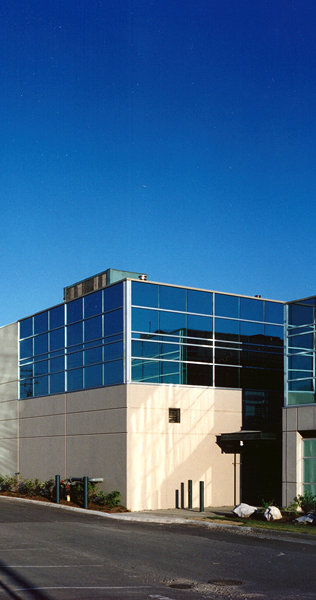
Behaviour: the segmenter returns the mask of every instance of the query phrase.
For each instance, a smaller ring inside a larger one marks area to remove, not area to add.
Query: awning
[[[245,442],[262,441],[272,441],[277,439],[277,435],[273,433],[251,430],[241,430],[237,432],[226,433],[216,436],[216,442],[219,446],[223,453],[240,453],[241,449]]]

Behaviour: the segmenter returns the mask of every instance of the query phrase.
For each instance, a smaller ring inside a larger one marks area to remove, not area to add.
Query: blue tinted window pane
[[[224,319],[215,319],[215,330],[217,339],[236,339],[237,341],[239,330],[239,321]]]
[[[43,376],[45,377],[39,377],[36,379],[34,379],[34,396],[43,396],[48,394],[48,376]]]
[[[60,372],[62,373],[51,374],[49,379],[50,381],[50,394],[52,394],[61,393],[65,391],[65,377],[64,372]]]
[[[92,366],[84,368],[84,387],[87,388],[91,388],[95,387],[102,386],[102,364]]]
[[[50,319],[50,329],[53,329],[64,326],[64,305],[61,305],[54,308],[49,311]]]
[[[102,347],[95,347],[97,348],[92,348],[88,350],[85,350],[84,355],[84,364],[86,365],[90,365],[95,363],[102,362]]]
[[[198,313],[203,314],[210,315],[214,314],[212,312],[213,294],[211,293],[193,290],[188,290],[188,312]]]
[[[302,379],[298,380],[294,380],[289,382],[288,384],[288,388],[289,390],[298,391],[313,391],[313,383],[312,379]]]
[[[83,323],[81,322],[67,327],[67,346],[70,346],[78,344],[82,344],[83,340]]]
[[[188,337],[201,337],[211,339],[212,337],[212,330],[213,322],[212,318],[192,315],[188,315]]]
[[[145,282],[132,282],[132,304],[134,305],[145,306],[149,307],[158,308],[158,295],[159,289],[158,285],[153,284],[149,284]]]
[[[179,333],[182,335],[186,335],[187,316],[186,314],[166,312],[160,311],[160,331],[166,333]]]
[[[300,354],[296,355],[293,355],[289,356],[288,362],[289,366],[289,369],[298,370],[312,370],[313,368],[313,359],[312,355],[306,354]]]
[[[33,333],[33,321],[32,317],[29,318],[24,320],[20,322],[20,339],[22,339],[31,336]]]
[[[25,358],[33,355],[33,338],[29,338],[20,342],[20,359]]]
[[[50,373],[53,373],[64,370],[64,358],[65,357],[61,356],[50,360]]]
[[[175,360],[179,361],[180,359],[184,360],[183,351],[185,351],[185,347],[181,345],[181,346],[177,344],[172,344],[164,343],[162,344],[161,345],[161,354],[162,358],[169,360]],[[182,349],[182,357],[180,353]]]
[[[104,315],[104,335],[105,337],[116,333],[123,332],[123,312],[121,308],[120,310],[116,310],[111,312]]]
[[[73,352],[75,353],[67,354],[67,369],[78,367],[83,365],[83,352]]]
[[[264,303],[262,300],[258,299],[240,298],[240,318],[249,320],[264,321],[263,307],[264,309]]]
[[[33,375],[33,363],[29,363],[31,364],[26,364],[21,366],[20,369],[20,378],[23,379],[31,378]]]
[[[259,339],[263,337],[264,333],[264,325],[260,323],[240,322],[240,332],[241,336],[248,338],[249,342],[259,342]],[[260,342],[263,342],[262,338]],[[260,338],[258,339],[255,338]]]
[[[222,316],[234,318],[239,318],[239,297],[225,295],[219,294],[215,294],[215,315]]]
[[[69,324],[82,320],[83,316],[83,300],[84,299],[80,298],[78,299],[70,302],[66,305],[67,309],[67,324]]]
[[[20,398],[22,399],[30,397],[33,397],[33,380],[31,379],[27,380],[23,380],[20,385]]]
[[[183,366],[179,364],[180,363],[163,361],[160,364],[160,369],[161,373],[160,382],[163,383],[167,383],[178,384],[182,383],[181,378],[181,367]]]
[[[85,318],[91,317],[102,313],[102,292],[98,291],[94,293],[89,295],[84,298],[84,314]]]
[[[187,306],[186,305],[186,295],[187,289],[169,287],[167,286],[159,286],[160,290],[160,308],[174,310],[182,311],[186,311]]]
[[[117,358],[122,358],[123,356],[123,343],[122,341],[114,343],[104,345],[104,361],[113,360]]]
[[[304,335],[300,335],[289,338],[289,346],[292,347],[306,349],[313,349],[313,335],[311,334],[306,334]]]
[[[48,313],[46,310],[45,312],[38,314],[34,316],[34,334],[37,334],[45,332],[48,330]]]
[[[34,376],[46,375],[48,372],[48,362],[46,359],[45,361],[41,361],[34,363]]]
[[[123,284],[121,283],[108,287],[103,290],[104,300],[104,312],[123,306]]]
[[[51,332],[50,333],[50,351],[54,351],[59,349],[64,348],[65,343],[64,342],[64,328],[60,328],[62,329],[57,329]]]
[[[104,364],[104,385],[109,385],[119,383],[123,383],[123,360],[114,361],[110,362]]]
[[[289,304],[289,323],[293,325],[298,325],[296,326],[312,323],[314,319],[314,307],[302,304]]]
[[[84,339],[86,342],[97,339],[102,337],[102,317],[100,316],[96,316],[98,317],[91,318],[84,322]]]
[[[137,308],[132,308],[132,331],[152,332],[153,333],[158,331],[158,315],[159,315],[158,311],[153,310],[149,310]]]
[[[281,304],[266,301],[265,304],[265,322],[268,322],[278,324],[283,324],[284,322],[284,306]]]
[[[142,357],[159,358],[160,352],[160,344],[148,341],[132,341],[132,355],[135,357]]]
[[[73,391],[79,389],[83,389],[83,369],[81,368],[79,369],[75,369],[67,372],[67,391]]]
[[[132,362],[132,381],[141,381],[149,383],[159,383],[159,361],[147,361],[145,360],[143,361],[135,359]]]
[[[271,337],[272,339],[267,343],[271,343],[271,345],[276,345],[278,341],[279,342],[278,346],[283,344],[284,334],[284,329],[285,328],[271,325],[265,325],[265,336]]]
[[[48,349],[48,333],[40,335],[34,337],[34,354],[35,356],[40,354],[47,353]]]

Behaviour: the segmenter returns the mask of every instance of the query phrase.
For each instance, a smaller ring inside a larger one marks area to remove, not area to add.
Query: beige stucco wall
[[[199,506],[199,481],[205,481],[205,505],[229,505],[234,503],[234,455],[222,454],[220,449],[216,444],[216,435],[226,432],[238,431],[241,426],[242,407],[241,402],[241,392],[237,390],[226,390],[180,386],[129,384],[127,391],[127,473],[127,507],[132,510],[167,508],[175,506],[175,490],[179,489],[183,481],[186,489],[189,478],[193,480],[193,506]],[[170,424],[168,408],[181,408],[181,424]]]
[[[13,324],[0,328],[0,346],[1,350],[0,365],[0,473],[4,475],[15,473],[18,469],[18,363],[18,323]]]
[[[282,483],[283,489],[282,504],[287,506],[292,502],[295,496],[303,492],[302,455],[302,440],[310,433],[311,437],[315,437],[316,433],[316,405],[309,405],[305,406],[291,406],[283,409],[283,479]]]

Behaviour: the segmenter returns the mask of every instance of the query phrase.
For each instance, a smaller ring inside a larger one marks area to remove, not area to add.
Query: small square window
[[[169,408],[169,423],[180,423],[180,409],[178,408]]]

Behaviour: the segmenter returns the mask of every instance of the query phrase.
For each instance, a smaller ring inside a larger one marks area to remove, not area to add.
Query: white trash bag
[[[257,511],[257,508],[244,503],[240,503],[240,504],[236,506],[233,510],[233,513],[237,515],[239,517],[244,518],[248,517]]]
[[[277,507],[273,506],[269,506],[264,512],[264,518],[268,521],[273,521],[277,520],[282,519],[282,515],[280,511]]]

